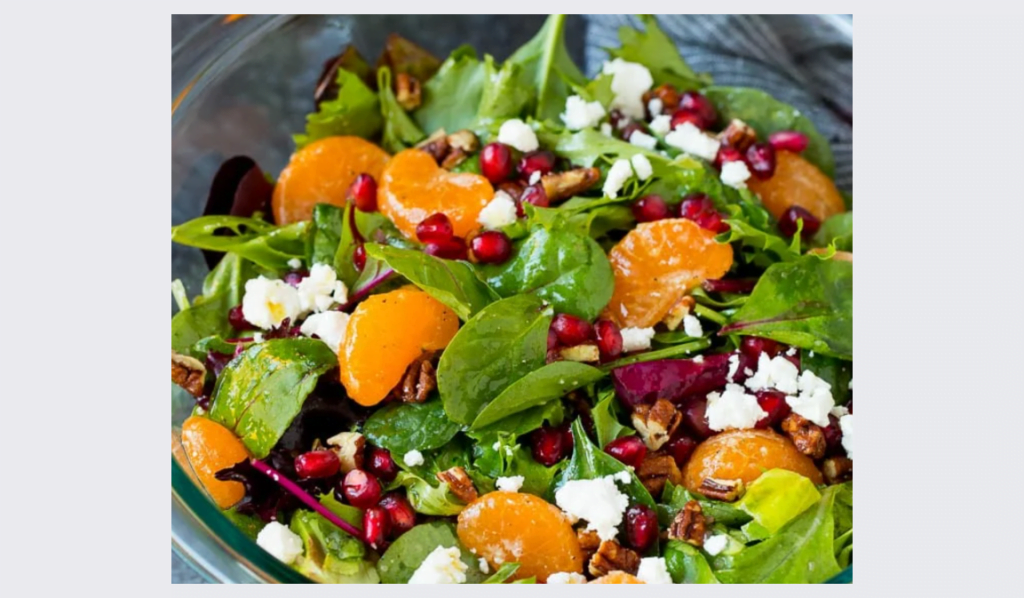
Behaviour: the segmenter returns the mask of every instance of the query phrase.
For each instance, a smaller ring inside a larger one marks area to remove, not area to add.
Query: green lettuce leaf
[[[656,85],[667,83],[674,85],[681,91],[698,90],[711,84],[711,76],[705,73],[699,74],[693,71],[680,55],[674,43],[658,26],[655,17],[651,15],[641,15],[640,18],[646,30],[641,31],[625,26],[620,28],[619,33],[621,44],[620,48],[607,50],[611,56],[631,62],[642,64],[650,70]]]
[[[402,471],[397,474],[393,487],[404,487],[411,505],[416,512],[431,516],[456,516],[465,508],[465,504],[452,494],[447,484],[438,482],[436,484],[415,473]]]
[[[754,519],[742,528],[748,539],[757,540],[766,538],[774,534],[787,523],[819,501],[822,495],[808,478],[787,470],[774,469],[764,473],[749,486],[742,499],[734,505],[750,515]]]
[[[521,71],[520,82],[530,87],[534,99],[531,112],[537,120],[559,120],[559,116],[564,110],[566,98],[572,93],[571,85],[582,85],[586,83],[586,79],[575,64],[569,54],[564,39],[565,15],[551,15],[537,34],[508,58],[506,64],[520,65]]]
[[[557,475],[564,468],[564,462],[547,467],[533,459],[531,451],[518,442],[515,433],[499,432],[480,436],[474,448],[475,453],[474,466],[484,475],[492,479],[503,477],[522,476],[524,481],[520,491],[542,497],[547,496]]]
[[[245,282],[258,274],[256,267],[250,262],[233,253],[224,256],[218,264],[207,276],[204,282],[202,295],[193,299],[187,308],[180,310],[172,319],[171,324],[172,350],[182,354],[187,354],[201,360],[205,359],[208,348],[199,344],[204,340],[215,337],[220,338],[233,334],[233,329],[227,319],[228,311],[233,307],[240,304],[244,293]]]
[[[853,252],[853,241],[852,237],[853,217],[853,211],[834,215],[824,221],[820,229],[813,239],[814,246],[825,247],[830,245],[834,245],[836,250],[842,251]]]
[[[199,217],[172,228],[172,242],[205,250],[234,253],[263,267],[272,270],[288,270],[288,262],[293,259],[302,259],[306,257],[306,246],[309,240],[310,223],[305,221],[279,227],[256,218],[248,218],[226,215],[213,215]],[[233,233],[229,235],[218,234],[224,232]]]
[[[422,131],[432,132],[443,129],[450,133],[470,127],[475,121],[483,92],[485,67],[477,58],[476,52],[472,47],[463,45],[454,50],[436,73],[423,86],[423,104],[412,114]]]
[[[522,65],[508,61],[499,68],[491,55],[486,55],[484,61],[484,83],[474,128],[477,132],[483,134],[505,120],[523,115],[532,98],[531,89],[522,81],[525,78]]]
[[[665,552],[666,567],[675,584],[718,584],[719,582],[702,552],[693,546],[676,540],[668,541]]]
[[[392,75],[389,67],[381,67],[378,71],[378,91],[381,115],[383,119],[383,132],[381,146],[390,153],[395,154],[414,145],[426,137],[413,120],[397,102],[391,85]]]
[[[294,569],[318,583],[347,584],[379,583],[380,579],[372,563],[366,560],[365,548],[362,542],[336,527],[320,515],[311,511],[301,509],[294,512],[289,528],[301,538],[304,546],[304,555],[299,558],[294,565]]]
[[[633,428],[620,424],[618,413],[620,404],[615,395],[614,391],[608,391],[591,410],[591,414],[596,432],[599,447],[604,447],[613,440],[635,434]]]
[[[355,74],[344,69],[338,69],[336,81],[340,89],[336,98],[321,103],[317,111],[307,116],[305,133],[292,136],[296,145],[300,149],[308,144],[330,136],[349,135],[372,139],[380,130],[382,122],[377,95]]]

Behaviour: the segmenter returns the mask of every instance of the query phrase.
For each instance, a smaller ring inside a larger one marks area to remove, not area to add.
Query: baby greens
[[[563,361],[559,361],[544,366],[515,381],[509,386],[481,411],[472,424],[472,429],[478,429],[494,423],[505,418],[561,397],[570,391],[592,383],[604,377],[604,373],[598,369],[582,363]]]
[[[655,504],[650,494],[633,472],[622,463],[593,444],[587,436],[581,420],[577,419],[573,424],[572,431],[574,442],[574,451],[571,459],[556,483],[555,491],[571,480],[588,480],[625,472],[629,473],[630,480],[629,484],[618,484],[619,488],[630,498],[631,504],[642,504],[653,508]]]
[[[659,28],[654,15],[640,15],[640,19],[646,30],[640,31],[624,25],[619,31],[620,48],[608,50],[610,55],[631,62],[643,64],[651,71],[655,84],[670,83],[681,91],[696,90],[711,84],[711,76],[705,73],[698,74],[689,67],[680,55],[674,42]]]
[[[299,148],[324,138],[339,135],[352,135],[371,139],[379,132],[382,122],[377,95],[355,74],[344,69],[338,69],[336,80],[339,90],[336,98],[322,102],[317,111],[307,116],[305,133],[293,135],[295,144]]]
[[[389,450],[393,455],[400,456],[412,450],[426,451],[444,446],[460,431],[461,426],[447,418],[441,400],[435,398],[421,404],[411,403],[393,403],[374,413],[364,424],[363,432],[371,443]]]
[[[289,260],[305,258],[307,238],[311,223],[305,221],[278,227],[259,219],[222,215],[200,217],[172,228],[172,241],[183,245],[221,252],[231,252],[269,270],[287,270]]]
[[[377,566],[382,582],[388,584],[405,584],[427,556],[438,547],[450,548],[455,547],[461,551],[462,560],[467,566],[466,574],[468,583],[481,583],[486,577],[480,572],[477,560],[459,541],[452,525],[445,522],[433,522],[419,525],[404,534],[393,543],[384,554]]]

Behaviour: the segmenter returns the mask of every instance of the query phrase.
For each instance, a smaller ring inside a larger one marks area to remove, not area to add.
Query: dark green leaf
[[[716,584],[720,583],[714,574],[703,553],[693,546],[676,540],[668,541],[665,552],[666,567],[675,584]]]
[[[301,148],[308,144],[330,136],[349,135],[372,139],[378,132],[382,124],[377,95],[356,75],[344,69],[338,69],[336,80],[340,91],[335,99],[322,102],[316,112],[307,115],[305,133],[293,135],[297,147]]]
[[[849,398],[849,386],[853,373],[852,362],[839,359],[807,350],[801,350],[801,368],[805,370],[811,370],[819,377],[831,385],[831,391],[833,398],[837,405],[845,404]]]
[[[473,438],[481,439],[489,434],[506,433],[514,437],[520,436],[539,428],[546,422],[555,425],[560,424],[564,417],[564,407],[561,401],[551,401],[542,405],[531,408],[502,419],[482,428],[468,432]]]
[[[398,103],[391,86],[391,69],[382,66],[378,71],[378,89],[381,114],[383,118],[384,126],[381,144],[384,149],[390,153],[395,154],[414,145],[425,138],[424,134],[412,119]]]
[[[304,556],[293,566],[296,570],[316,582],[336,584],[379,583],[379,576],[372,563],[365,559],[365,548],[362,542],[336,527],[320,515],[311,511],[300,509],[295,512],[290,523],[291,530],[301,537],[304,547]]]
[[[441,447],[448,443],[461,429],[460,425],[447,419],[442,402],[438,399],[433,399],[421,404],[411,403],[392,403],[377,411],[366,421],[363,432],[372,443],[387,449],[393,454],[399,457],[412,450],[426,451]]]
[[[498,432],[480,436],[474,448],[476,455],[473,465],[483,474],[491,478],[521,476],[525,479],[520,491],[542,497],[547,496],[558,473],[562,470],[564,463],[560,463],[550,467],[546,467],[533,459],[531,451],[518,442],[516,433]]]
[[[596,432],[598,447],[605,447],[612,441],[622,437],[636,434],[633,429],[620,423],[618,413],[620,404],[616,398],[614,391],[608,391],[591,410],[591,414]]]
[[[382,556],[377,567],[383,584],[405,584],[430,553],[438,547],[450,548],[455,547],[461,551],[463,561],[467,566],[466,574],[468,583],[481,583],[485,578],[479,570],[477,558],[459,542],[453,524],[446,522],[439,521],[418,525],[398,538]]]
[[[570,391],[590,384],[604,377],[604,373],[600,370],[585,364],[568,361],[558,361],[544,366],[515,381],[510,385],[481,411],[472,424],[472,429],[479,429],[513,415],[558,399]]]
[[[508,580],[520,567],[520,563],[504,563],[494,574],[483,582],[486,584],[501,584]]]
[[[205,359],[206,347],[197,346],[204,338],[228,336],[233,330],[227,320],[228,310],[241,303],[245,282],[257,275],[256,268],[250,262],[232,253],[224,256],[218,264],[205,278],[203,288],[203,295],[194,299],[189,308],[179,311],[172,319],[172,350],[201,359]]]
[[[565,483],[575,480],[589,480],[625,472],[630,474],[631,480],[629,484],[619,484],[620,488],[629,496],[631,504],[641,504],[654,508],[655,503],[650,494],[631,469],[593,444],[587,436],[581,420],[577,418],[572,427],[572,432],[574,439],[574,449],[572,457],[568,465],[556,483],[555,490],[562,487]]]
[[[306,257],[306,246],[310,225],[305,221],[279,227],[258,219],[223,215],[200,217],[172,228],[172,242],[207,250],[234,253],[265,268],[273,270],[287,270],[289,260]],[[230,235],[216,234],[229,231]]]
[[[711,346],[711,342],[707,339],[700,339],[694,341],[672,345],[663,349],[654,350],[640,353],[621,358],[615,361],[603,364],[600,369],[607,372],[617,368],[632,364],[658,360],[684,357],[703,350]]]
[[[423,103],[413,114],[422,131],[433,132],[443,128],[449,133],[470,127],[474,122],[481,99],[484,82],[484,66],[477,58],[475,50],[468,46],[460,46],[450,55],[437,72],[423,87]]]
[[[656,84],[669,83],[675,86],[681,91],[696,90],[711,84],[710,74],[696,74],[686,63],[680,55],[673,41],[661,31],[653,15],[643,15],[639,17],[644,25],[646,31],[641,31],[625,26],[619,29],[621,48],[608,50],[610,55],[628,61],[642,64],[650,70]]]
[[[675,486],[670,482],[666,485],[662,498],[663,504],[659,506],[659,519],[663,525],[669,525],[679,511],[691,500],[698,500],[704,513],[714,518],[715,522],[731,528],[738,529],[752,520],[750,515],[731,504],[719,501],[710,500],[691,494],[685,487]]]
[[[571,85],[583,85],[586,80],[568,53],[564,38],[565,15],[550,15],[541,30],[529,41],[512,54],[506,62],[520,66],[522,70],[521,81],[531,87],[534,99],[532,114],[538,120],[557,120],[564,109],[566,99],[571,93]]]

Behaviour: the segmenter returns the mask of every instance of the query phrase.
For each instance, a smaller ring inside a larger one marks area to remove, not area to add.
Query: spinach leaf
[[[377,566],[383,584],[406,584],[428,555],[438,547],[450,548],[455,547],[461,551],[461,559],[467,566],[467,583],[481,583],[485,577],[479,570],[477,558],[459,542],[453,524],[446,522],[438,521],[418,525],[399,537],[382,556]]]
[[[367,255],[385,261],[387,265],[455,312],[464,321],[468,320],[475,314],[488,305],[499,299],[498,295],[484,282],[477,277],[472,265],[466,262],[453,260],[443,260],[415,250],[404,249],[374,244],[366,244]]]
[[[525,479],[520,491],[542,497],[546,497],[556,477],[563,467],[562,463],[547,467],[533,459],[531,451],[516,441],[516,434],[501,432],[481,437],[474,449],[477,454],[473,465],[483,474],[491,478],[521,476]]]
[[[538,33],[509,57],[506,63],[520,65],[522,70],[521,83],[529,86],[535,99],[532,110],[533,116],[538,120],[557,120],[564,109],[566,99],[571,93],[571,84],[582,85],[586,83],[586,79],[575,64],[569,54],[564,39],[565,15],[550,15]]]
[[[597,381],[606,375],[600,370],[585,364],[568,361],[558,361],[544,366],[515,381],[510,385],[481,411],[472,424],[471,429],[480,429],[512,415],[560,398],[568,392]]]
[[[314,512],[300,509],[291,518],[290,529],[301,537],[304,547],[304,556],[295,563],[294,568],[317,583],[345,584],[379,583],[380,579],[376,570],[371,562],[365,560],[365,548],[362,542],[339,529],[320,515]]]
[[[801,350],[801,368],[812,371],[820,378],[830,384],[833,398],[837,405],[845,404],[849,398],[849,385],[853,375],[852,362],[839,359],[811,351]]]
[[[387,67],[381,67],[378,71],[378,90],[381,114],[383,118],[384,126],[381,144],[384,149],[390,153],[394,154],[414,145],[425,138],[424,133],[418,128],[416,124],[398,103],[391,86],[391,70]]]
[[[605,253],[593,239],[567,231],[538,228],[516,246],[514,257],[502,265],[481,267],[481,275],[500,296],[507,297],[524,293],[531,293],[551,303],[556,312],[571,314],[589,320],[596,318],[611,299],[614,277]]]
[[[842,251],[853,252],[853,246],[852,232],[853,224],[853,212],[846,212],[834,215],[827,219],[822,224],[821,228],[815,236],[812,242],[819,247],[824,247],[834,243],[836,250]]]
[[[703,338],[689,342],[671,345],[665,348],[636,354],[621,358],[615,361],[601,365],[600,369],[607,372],[628,365],[666,359],[681,358],[703,350],[711,346],[710,340]]]
[[[629,497],[631,504],[641,504],[654,508],[655,503],[650,494],[640,481],[632,470],[613,457],[594,445],[587,436],[581,419],[577,419],[573,424],[572,429],[574,440],[574,449],[572,457],[568,465],[559,478],[554,489],[555,491],[569,481],[594,479],[623,472],[629,472],[631,479],[630,483],[618,485]]]
[[[437,373],[438,388],[444,403],[445,411],[452,420],[467,425],[473,422],[482,408],[515,381],[543,365],[546,359],[547,333],[552,317],[552,309],[534,295],[518,295],[491,304],[482,310],[462,327],[442,354]]]
[[[829,143],[818,131],[812,122],[797,109],[774,98],[765,92],[757,89],[738,87],[709,87],[702,92],[716,106],[721,122],[727,123],[733,119],[740,119],[752,127],[761,139],[765,139],[772,133],[785,130],[797,131],[806,134],[810,143],[801,155],[830,177],[835,175],[835,162]]]
[[[321,103],[317,111],[307,116],[305,133],[292,136],[296,145],[300,149],[310,143],[330,136],[349,135],[372,139],[378,132],[382,124],[377,95],[354,73],[339,68],[336,78],[339,90],[336,98]]]
[[[515,574],[515,573],[520,567],[520,563],[503,563],[500,567],[494,574],[483,582],[485,584],[500,584],[505,582]]]
[[[351,229],[352,225],[351,220],[355,208],[345,208],[327,204],[318,204],[314,207],[312,220],[313,234],[311,263],[331,265],[340,279],[350,290],[360,274],[355,268],[352,256],[356,243]]]
[[[522,82],[524,78],[523,69],[519,63],[507,62],[499,68],[495,64],[493,57],[486,54],[484,62],[484,83],[474,128],[479,133],[484,133],[490,128],[507,119],[521,116],[532,99],[531,89]]]
[[[205,359],[206,351],[198,345],[202,340],[212,337],[227,336],[233,330],[227,320],[228,310],[241,303],[245,282],[258,274],[252,263],[233,253],[225,255],[214,269],[209,273],[204,281],[203,294],[192,301],[189,307],[178,312],[172,319],[172,350],[201,359]]]
[[[481,99],[484,83],[484,66],[477,58],[476,52],[472,47],[464,45],[453,51],[437,72],[423,86],[423,104],[412,114],[422,130],[432,132],[442,129],[451,132],[470,127],[475,118]]]
[[[658,505],[659,521],[664,525],[669,525],[679,511],[691,500],[697,500],[701,506],[704,513],[713,517],[716,522],[731,528],[739,528],[752,520],[751,516],[732,504],[708,499],[691,494],[685,487],[676,486],[669,482],[666,486],[662,497],[663,505]]]
[[[612,441],[622,437],[636,434],[631,427],[622,425],[619,420],[618,410],[619,403],[613,390],[605,393],[595,406],[591,409],[591,413],[597,437],[598,447],[605,447]]]
[[[225,215],[199,217],[172,228],[172,241],[184,245],[213,251],[234,253],[265,268],[273,270],[286,270],[290,260],[296,258],[301,259],[306,256],[306,244],[310,227],[308,222],[303,221],[280,227],[255,218],[248,218]],[[230,232],[232,235],[220,235],[219,232]]]
[[[680,91],[695,90],[711,85],[711,75],[696,73],[688,66],[679,53],[674,43],[658,26],[655,17],[651,15],[640,15],[640,19],[644,25],[646,31],[639,31],[625,25],[619,29],[620,49],[608,49],[609,55],[629,61],[642,64],[650,70],[656,84],[669,83],[677,87]]]
[[[853,340],[852,322],[853,264],[846,261],[806,256],[793,262],[774,264],[765,271],[748,300],[733,317],[733,322],[722,329],[721,334],[756,335],[845,360],[852,360]]]
[[[666,567],[675,584],[716,584],[720,583],[714,574],[703,553],[689,544],[675,540],[670,540],[666,546],[665,553]]]
[[[466,432],[470,436],[479,440],[482,444],[486,444],[483,440],[488,434],[492,435],[500,433],[504,433],[517,437],[542,427],[546,422],[556,426],[564,420],[564,407],[561,401],[551,401],[542,405],[530,408],[499,420],[492,424]]]
[[[317,340],[304,338],[270,340],[252,345],[226,366],[218,378],[213,394],[213,404],[209,414],[211,419],[223,425],[236,434],[257,459],[265,457],[282,436],[323,373],[338,366],[337,357],[326,344]]]
[[[377,411],[365,422],[363,432],[372,443],[387,449],[394,455],[399,456],[413,450],[425,451],[443,447],[462,429],[460,425],[447,419],[441,399],[432,399],[422,404],[410,403],[392,403]]]
[[[401,471],[396,478],[393,487],[404,487],[411,505],[416,512],[431,516],[452,516],[457,515],[465,508],[465,504],[453,495],[445,482],[437,485],[413,472]]]

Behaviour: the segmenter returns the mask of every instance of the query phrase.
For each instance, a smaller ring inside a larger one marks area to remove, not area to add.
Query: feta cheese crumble
[[[810,371],[806,370],[799,376],[798,387],[800,392],[798,396],[788,396],[786,401],[795,413],[824,428],[829,425],[828,415],[834,406],[834,402],[830,385]]]
[[[338,280],[337,275],[333,268],[326,264],[314,264],[310,270],[310,274],[300,282],[297,289],[300,302],[300,307],[303,312],[315,311],[322,312],[329,309],[333,303],[347,303],[347,289],[344,283]]]
[[[847,454],[847,458],[853,459],[852,448],[853,442],[854,414],[848,414],[839,419],[840,428],[843,434],[841,442],[842,445]]]
[[[511,119],[504,122],[499,129],[498,141],[523,152],[529,152],[538,149],[539,145],[535,132],[520,119]]]
[[[702,131],[690,122],[684,122],[665,136],[665,142],[669,145],[677,148],[685,152],[709,161],[713,161],[720,147],[720,142]]]
[[[510,476],[508,477],[499,477],[496,481],[496,486],[499,490],[509,492],[518,492],[522,487],[525,481],[525,476]]]
[[[663,136],[667,135],[671,130],[671,117],[667,115],[659,115],[654,118],[649,125],[652,132],[658,135]]]
[[[559,572],[547,576],[546,584],[550,585],[555,584],[587,584],[587,578],[581,574],[573,572]]]
[[[603,64],[602,73],[612,75],[611,91],[615,94],[611,104],[611,108],[617,108],[625,115],[635,119],[643,119],[645,115],[644,104],[642,96],[653,85],[654,81],[650,71],[643,65],[626,61],[620,58],[616,58],[612,61],[607,61]]]
[[[622,522],[624,513],[629,505],[629,498],[620,491],[616,484],[616,476],[605,476],[597,479],[568,481],[555,495],[557,506],[573,519],[588,521],[587,529],[596,532],[602,541],[614,539],[617,534],[617,528]],[[621,472],[626,473],[628,481],[628,472]]]
[[[486,575],[490,573],[490,567],[486,559],[481,556],[478,560],[478,568],[480,572]]]
[[[491,229],[497,229],[515,223],[517,219],[517,209],[514,199],[504,191],[500,190],[495,193],[494,197],[480,212],[478,218],[478,222],[486,228]]]
[[[667,571],[667,567],[665,559],[661,557],[647,557],[641,559],[636,577],[640,580],[648,584],[672,584],[673,582],[671,577]]]
[[[840,419],[849,413],[848,407],[837,405],[830,410],[830,414],[838,419]]]
[[[704,362],[704,356],[702,355],[698,355],[692,359],[693,362],[697,364],[703,364]]]
[[[633,174],[630,162],[624,159],[618,159],[612,165],[609,171],[602,189],[603,194],[611,199],[617,198],[619,193],[625,184]]]
[[[461,559],[461,552],[457,547],[446,548],[438,545],[426,558],[409,579],[408,584],[461,584],[466,582],[466,573],[468,566]]]
[[[781,355],[771,358],[766,353],[760,353],[758,360],[758,368],[754,375],[746,380],[745,385],[753,391],[774,389],[789,395],[797,394],[799,370],[794,364]]]
[[[567,128],[571,130],[578,130],[595,127],[602,119],[606,115],[605,110],[601,103],[597,101],[588,102],[578,95],[574,95],[567,98],[565,106],[565,112],[560,116]]]
[[[683,327],[686,334],[691,337],[699,337],[703,336],[703,331],[701,323],[696,316],[689,314],[683,317]]]
[[[648,150],[654,150],[657,145],[657,139],[639,130],[635,130],[630,136],[629,143]]]
[[[259,546],[286,565],[291,565],[304,551],[303,544],[301,538],[280,522],[272,521],[262,528],[256,539]]]
[[[746,429],[753,428],[759,420],[768,415],[759,405],[755,396],[747,393],[741,385],[729,383],[722,393],[715,392],[707,394],[707,401],[706,414],[709,426],[712,430],[719,431],[730,429]]]
[[[415,467],[421,465],[425,462],[424,458],[421,452],[417,450],[413,450],[406,453],[403,457],[403,461],[407,467]]]
[[[302,324],[300,331],[304,336],[311,337],[315,335],[337,353],[344,339],[346,328],[350,315],[339,311],[326,311],[326,312],[310,315]]]
[[[298,270],[302,268],[303,264],[302,260],[298,258],[291,258],[287,263],[290,268],[294,270]]]
[[[659,98],[655,97],[650,100],[647,105],[648,111],[652,117],[658,116],[662,113],[664,106],[663,101]]]
[[[534,185],[541,181],[542,175],[540,171],[534,171],[530,176],[528,182],[530,185]]]
[[[738,371],[740,363],[738,354],[732,353],[729,358],[728,363],[729,368],[727,374],[727,381],[735,381],[735,376]]]
[[[600,132],[604,135],[609,137],[613,137],[613,131],[612,127],[610,123],[602,123],[600,126]]]
[[[626,353],[650,349],[652,341],[655,331],[653,327],[644,328],[632,327],[624,328],[620,331],[622,338],[623,346],[622,350]]]
[[[721,170],[720,177],[722,183],[736,189],[743,189],[747,188],[746,181],[750,178],[751,174],[747,166],[744,162],[736,160],[723,163]]]
[[[653,175],[653,167],[646,155],[640,154],[636,154],[629,160],[635,173],[640,180],[643,181]]]
[[[294,321],[301,312],[300,300],[296,289],[281,280],[273,280],[260,276],[246,282],[242,305],[243,316],[251,324],[262,329],[269,329],[278,327],[284,319],[290,319]]]
[[[706,539],[703,546],[705,552],[712,556],[716,556],[722,552],[728,545],[728,536],[721,534],[717,535],[714,535]]]

